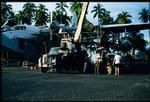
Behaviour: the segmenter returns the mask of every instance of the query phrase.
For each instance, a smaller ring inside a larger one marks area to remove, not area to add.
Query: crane
[[[58,52],[59,54],[55,56],[55,62],[56,72],[59,73],[63,72],[63,70],[67,70],[76,71],[81,72],[79,73],[83,72],[83,70],[86,54],[85,56],[85,52],[81,51],[81,39],[80,41],[81,37],[81,33],[83,22],[84,19],[86,14],[89,3],[90,2],[84,2],[82,8],[80,17],[78,23],[76,31],[74,37],[67,36],[65,32],[63,38],[61,38],[60,47],[59,51]],[[49,69],[49,65],[47,65],[51,62],[48,59],[48,54],[44,54],[42,58],[38,60],[40,61],[39,62],[41,69],[42,72],[47,72],[47,69]],[[50,48],[53,49],[55,48]],[[50,52],[51,54],[51,49]],[[43,62],[42,64],[40,63]],[[58,50],[58,47],[57,48]]]
[[[74,41],[77,42],[79,41],[81,34],[81,33],[83,22],[84,19],[86,14],[89,3],[90,2],[84,2],[83,5],[81,13],[78,24],[76,32],[74,37]]]

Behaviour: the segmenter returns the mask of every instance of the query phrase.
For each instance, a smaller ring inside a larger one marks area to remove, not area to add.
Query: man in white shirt
[[[120,70],[119,70],[121,66],[121,62],[122,58],[120,54],[119,56],[119,52],[116,52],[115,56],[114,57],[113,64],[115,67],[115,76],[119,76],[119,74]]]

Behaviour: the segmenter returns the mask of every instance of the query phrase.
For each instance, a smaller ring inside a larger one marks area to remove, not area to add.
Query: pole
[[[150,44],[150,29],[148,29],[149,36],[148,40],[148,44]],[[150,1],[149,3],[149,10],[147,10],[148,14],[150,14]],[[147,22],[143,22],[146,23],[150,24],[150,20],[149,17]],[[144,36],[145,36],[145,35],[144,34]]]
[[[53,11],[51,11],[51,23],[53,19]]]
[[[2,54],[1,58],[1,62],[3,66],[3,49],[1,54]]]
[[[2,51],[2,60],[3,58],[3,49]]]
[[[7,57],[6,55],[7,61],[6,59],[7,63],[7,67],[8,65],[8,50],[7,53]]]
[[[100,20],[101,10],[101,4],[100,7],[98,11],[98,17],[99,29],[99,33],[98,31],[99,36],[98,34],[99,40],[99,44],[101,41],[100,37],[101,29],[101,24]],[[100,9],[100,13],[99,11]]]
[[[46,55],[47,53],[46,42],[44,42],[45,50]]]

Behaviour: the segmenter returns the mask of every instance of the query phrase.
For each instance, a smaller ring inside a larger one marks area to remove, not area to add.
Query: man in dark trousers
[[[121,63],[122,58],[119,52],[117,52],[119,51],[115,52],[114,61],[113,59],[113,64],[115,67],[115,76],[119,76],[120,71]]]

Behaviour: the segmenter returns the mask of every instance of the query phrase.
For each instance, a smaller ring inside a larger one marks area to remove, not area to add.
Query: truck
[[[85,64],[88,57],[87,56],[87,52],[81,48],[81,31],[83,23],[84,18],[88,8],[89,2],[84,2],[83,4],[81,13],[78,24],[74,37],[70,36],[65,36],[66,33],[64,33],[64,38],[61,39],[60,46],[58,47],[51,48],[48,54],[43,54],[39,59],[39,63],[38,67],[40,67],[42,72],[44,73],[48,71],[49,70],[56,69],[54,70],[58,73],[68,72],[69,71],[74,73],[80,73],[84,72],[85,68],[87,64]],[[56,49],[55,50],[55,51],[52,50]]]

